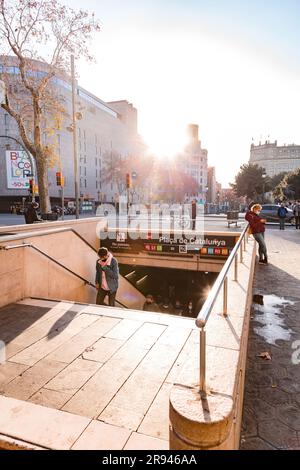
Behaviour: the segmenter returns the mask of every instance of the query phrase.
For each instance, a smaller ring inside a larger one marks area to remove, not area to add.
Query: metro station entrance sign
[[[118,231],[115,239],[105,239],[101,241],[101,245],[107,248],[115,254],[140,254],[185,256],[197,255],[201,258],[226,259],[230,254],[238,238],[236,235],[217,235],[205,234],[201,236],[195,235],[181,235],[178,237],[161,235],[155,238],[150,234],[142,238],[135,239],[131,239],[129,234],[125,231]]]

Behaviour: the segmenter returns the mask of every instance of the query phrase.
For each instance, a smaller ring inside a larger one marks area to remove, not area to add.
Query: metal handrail
[[[42,250],[38,248],[38,247],[31,243],[23,243],[25,244],[14,245],[0,246],[0,250],[5,250],[7,251],[11,249],[25,248],[28,247],[32,248],[47,258],[67,271],[71,274],[80,279],[86,284],[96,289],[96,285],[81,276],[77,273],[73,271],[66,266],[59,262],[59,261],[52,257]],[[116,302],[124,308],[128,308],[125,305],[120,302],[121,301],[116,300]],[[86,243],[89,245],[87,241]],[[79,237],[81,238],[80,234]],[[94,248],[93,249],[96,251]]]
[[[240,262],[243,262],[243,250],[246,251],[246,246],[248,230],[248,224],[246,224],[240,236],[231,253],[218,276],[206,300],[199,313],[195,322],[197,327],[201,328],[200,333],[200,379],[199,383],[200,387],[200,393],[206,393],[206,334],[205,327],[216,301],[219,293],[223,285],[223,315],[227,317],[228,291],[228,279],[227,275],[234,261],[234,280],[238,281],[238,250],[240,250]]]

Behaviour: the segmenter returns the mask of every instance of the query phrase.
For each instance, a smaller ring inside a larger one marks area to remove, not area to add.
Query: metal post
[[[243,260],[243,247],[241,242],[240,247],[240,261],[242,264]]]
[[[223,315],[226,316],[227,316],[227,312],[228,296],[228,280],[227,275],[224,280],[223,287]]]
[[[72,53],[71,58],[71,67],[72,89],[72,118],[73,140],[73,148],[74,170],[75,196],[76,210],[76,219],[80,218],[79,217],[79,207],[78,174],[78,167],[77,144],[77,129],[76,122],[75,99],[76,89],[75,78],[75,73],[74,56]]]
[[[204,329],[205,328],[201,328],[200,333],[200,392],[206,392],[206,333]]]
[[[244,251],[246,251],[246,234],[245,234],[243,239],[244,247]]]
[[[234,267],[234,280],[237,281],[238,281],[238,255],[235,256]]]
[[[62,185],[61,188],[61,197],[62,213],[62,220],[64,220],[64,185]]]

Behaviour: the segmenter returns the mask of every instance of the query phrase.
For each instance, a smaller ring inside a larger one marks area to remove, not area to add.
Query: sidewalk
[[[256,265],[253,294],[259,294],[263,296],[263,305],[253,304],[249,334],[248,353],[245,388],[241,449],[260,450],[258,449],[272,450],[279,449],[300,450],[300,231],[290,227],[283,232],[275,229],[267,230],[266,238],[269,255],[269,266]],[[260,353],[268,353],[271,359],[259,357]]]

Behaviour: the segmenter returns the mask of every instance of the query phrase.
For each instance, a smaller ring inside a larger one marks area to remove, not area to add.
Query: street
[[[205,231],[213,231],[232,232],[241,231],[244,221],[244,214],[240,214],[237,228],[234,223],[228,227],[226,216],[225,214],[218,215],[210,214],[204,216],[204,227],[203,227]],[[23,215],[9,214],[0,214],[0,227],[6,226],[23,225],[25,224],[25,220]],[[278,223],[267,223],[267,228],[278,229]],[[75,215],[65,215],[63,220],[75,220]],[[93,217],[96,215],[88,214],[80,214],[80,219]],[[169,222],[165,218],[163,227],[167,229]],[[286,230],[295,229],[290,224],[286,224]],[[62,220],[61,218],[58,220]]]

